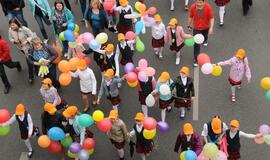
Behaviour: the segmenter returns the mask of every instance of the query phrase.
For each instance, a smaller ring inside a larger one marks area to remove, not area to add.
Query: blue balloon
[[[81,114],[79,117],[78,122],[80,126],[84,127],[88,127],[94,124],[94,121],[92,117],[88,114]]]
[[[75,25],[72,21],[71,23],[69,23],[67,27],[68,29],[69,30],[74,31],[75,29]]]
[[[197,156],[195,152],[191,150],[187,150],[186,152],[185,150],[185,160],[196,160],[197,158]]]
[[[136,21],[135,28],[135,34],[138,35],[142,32],[144,26],[144,22],[142,21],[138,21],[137,23]]]
[[[53,140],[56,141],[60,141],[64,139],[65,138],[65,134],[63,130],[61,128],[57,127],[53,127],[51,128],[50,128],[48,132],[48,136]]]
[[[96,50],[100,48],[101,46],[99,42],[95,40],[91,40],[89,46],[92,50]]]
[[[64,36],[66,40],[71,42],[75,42],[75,39],[74,32],[70,30],[65,30],[64,32]]]

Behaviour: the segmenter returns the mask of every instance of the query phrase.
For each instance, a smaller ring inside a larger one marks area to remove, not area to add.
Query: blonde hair
[[[42,44],[42,42],[40,38],[36,37],[34,38],[33,38],[31,42],[32,42],[32,45],[35,45]]]
[[[101,6],[101,5],[99,0],[90,0],[90,4],[92,8],[94,5],[97,5],[97,8],[100,8]]]

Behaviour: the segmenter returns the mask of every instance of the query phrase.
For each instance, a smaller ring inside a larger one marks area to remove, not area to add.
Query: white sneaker
[[[43,40],[44,44],[47,44],[49,40],[50,39],[45,39]]]
[[[173,11],[174,11],[174,6],[171,6],[170,10]]]
[[[176,65],[179,65],[180,61],[180,57],[177,57],[176,60]]]
[[[206,43],[203,43],[203,46],[207,47],[208,46],[208,42],[204,42]]]
[[[162,59],[164,57],[161,55],[159,55],[159,58]]]
[[[65,52],[64,57],[68,57],[68,53],[66,53]]]
[[[198,67],[198,63],[196,62],[194,62],[193,66],[196,67]]]

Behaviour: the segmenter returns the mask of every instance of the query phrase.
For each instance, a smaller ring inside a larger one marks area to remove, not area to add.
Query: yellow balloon
[[[140,2],[136,2],[135,5],[136,10],[140,11],[140,7],[142,3]]]
[[[180,160],[185,160],[185,151],[183,152],[181,152],[180,155]]]
[[[139,12],[142,14],[145,12],[146,8],[145,4],[141,4],[139,7]]]
[[[88,151],[89,155],[92,155],[94,153],[94,149],[92,149]]]
[[[215,76],[220,76],[222,73],[222,67],[218,65],[215,65],[213,68],[213,70],[212,75]]]
[[[98,122],[103,120],[104,118],[104,114],[101,110],[98,110],[94,111],[92,116],[94,120],[94,121]]]
[[[260,85],[263,89],[268,90],[270,89],[270,77],[265,77],[261,79],[260,84]]]
[[[150,130],[144,129],[143,134],[144,138],[149,140],[154,138],[156,134],[156,129]]]
[[[96,37],[95,39],[101,44],[105,44],[108,40],[108,35],[106,33],[102,32],[103,33],[99,33]]]
[[[203,150],[203,154],[205,157],[212,158],[216,157],[218,154],[219,149],[218,148],[216,145],[217,144],[212,143],[208,143],[204,145]]]
[[[68,42],[69,47],[72,48],[76,48],[76,42]]]
[[[67,152],[68,157],[73,158],[77,158],[78,157],[77,154],[75,154],[71,153],[68,149],[68,154]]]
[[[136,87],[138,83],[138,81],[136,81],[132,83],[131,83],[127,81],[128,85],[131,87]]]

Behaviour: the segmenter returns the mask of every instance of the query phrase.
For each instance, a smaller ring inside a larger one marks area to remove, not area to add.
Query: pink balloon
[[[144,18],[145,24],[147,27],[151,27],[156,24],[156,20],[155,22],[154,18],[146,16]]]
[[[206,74],[207,75],[212,73],[213,71],[213,65],[210,63],[206,63],[202,65],[201,69],[202,73]]]
[[[154,76],[156,72],[156,70],[152,67],[147,67],[146,70],[147,75],[150,76]]]
[[[136,34],[132,31],[128,31],[125,35],[125,38],[128,40],[134,40],[136,38]]]
[[[106,118],[101,121],[97,122],[97,125],[98,129],[102,131],[102,132],[106,132],[110,130],[112,125],[111,121],[108,119]]]
[[[148,76],[146,72],[142,71],[141,70],[138,74],[138,79],[142,82],[147,82],[148,80]]]
[[[205,157],[202,152],[197,158],[197,160],[209,160],[209,158]]]
[[[92,39],[93,41],[94,37],[91,33],[87,32],[85,32],[84,34],[83,32],[82,39],[83,37],[83,41],[85,44],[89,44]]]
[[[157,125],[157,121],[153,118],[152,117],[148,117],[144,119],[143,124],[144,128],[148,130],[151,130],[156,129]]]
[[[205,53],[200,53],[197,58],[198,64],[201,65],[205,64],[206,63],[211,63],[210,57]]]
[[[130,73],[127,73],[125,77],[128,82],[133,83],[137,81],[138,80],[137,75],[137,74],[133,72],[128,72]]]
[[[146,59],[140,59],[138,63],[138,67],[141,68],[147,68],[148,67],[148,63]]]
[[[150,7],[147,11],[148,14],[153,15],[157,12],[157,9],[154,7]]]
[[[104,1],[103,5],[104,9],[108,11],[112,10],[115,4],[114,1],[109,0],[105,0],[107,1]]]
[[[128,19],[132,19],[136,18],[136,15],[131,14],[128,14],[124,15],[124,18]]]

